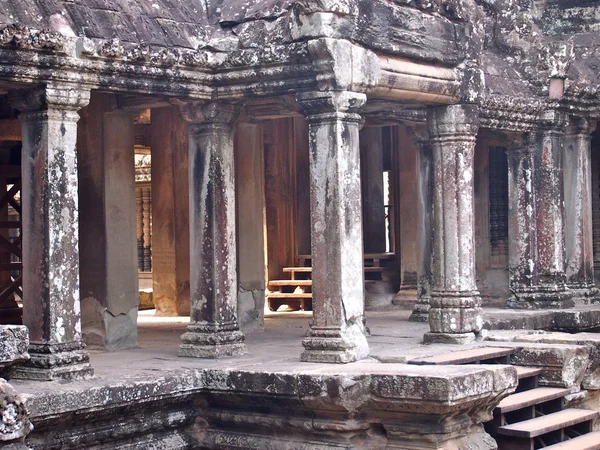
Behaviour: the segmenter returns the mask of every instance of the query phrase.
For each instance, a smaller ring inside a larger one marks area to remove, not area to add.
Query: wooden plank
[[[507,349],[488,347],[479,348],[442,354],[433,356],[409,361],[410,364],[429,365],[465,364],[485,360],[509,356],[514,351],[511,349]]]
[[[600,414],[595,411],[576,409],[566,409],[561,411],[510,425],[506,425],[498,428],[498,434],[524,438],[532,438],[584,422],[595,419]]]
[[[0,264],[0,271],[6,271],[21,270],[22,268],[22,263],[2,263],[4,264]]]
[[[530,367],[518,366],[514,366],[517,370],[517,375],[519,380],[526,378],[528,378],[540,375],[543,371],[543,369],[539,368]]]
[[[588,433],[578,437],[556,444],[544,448],[544,450],[600,450],[600,431],[596,431],[594,432]]]
[[[22,128],[21,123],[19,119],[2,119],[0,122],[0,140],[5,141],[22,141]]]
[[[302,272],[307,273],[312,272],[312,267],[285,267],[284,269],[283,267],[283,272],[292,272],[290,273],[298,272]]]
[[[395,258],[395,253],[391,253],[387,252],[389,253],[376,253],[372,254],[366,253],[368,254],[363,254],[363,259],[368,259],[372,260],[373,259],[390,260]],[[307,254],[303,254],[301,255],[297,255],[297,259],[302,260],[310,260],[312,259],[312,255]]]
[[[534,389],[510,395],[502,400],[495,409],[494,412],[503,414],[556,399],[561,398],[570,393],[570,389],[547,387],[541,387]]]
[[[267,298],[270,299],[276,298],[279,299],[312,299],[312,294],[310,293],[295,294],[293,293],[284,293],[274,292],[276,293],[271,293],[267,295]]]
[[[274,280],[269,282],[269,285],[276,286],[312,286],[312,280]]]

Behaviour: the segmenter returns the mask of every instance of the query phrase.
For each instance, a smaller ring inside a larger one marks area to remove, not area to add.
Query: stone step
[[[556,444],[544,448],[544,450],[600,450],[600,431],[596,431],[594,432],[588,433],[566,441]]]
[[[570,393],[570,389],[547,387],[538,388],[510,395],[502,400],[495,409],[493,413],[500,414],[504,414],[531,406],[540,404],[549,401],[561,398]]]
[[[566,409],[561,411],[510,425],[505,425],[498,428],[497,433],[500,435],[522,438],[532,438],[558,430],[595,419],[600,413],[588,410],[576,409]]]
[[[473,349],[448,353],[422,358],[413,359],[408,362],[409,364],[428,365],[457,365],[479,363],[494,361],[500,359],[506,359],[501,364],[508,364],[508,357],[512,354],[513,350],[504,348],[492,347],[482,347]]]

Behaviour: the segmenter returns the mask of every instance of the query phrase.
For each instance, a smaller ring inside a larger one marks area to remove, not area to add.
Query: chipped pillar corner
[[[362,359],[370,355],[363,318],[364,310],[364,284],[362,238],[359,132],[362,120],[358,112],[366,101],[366,94],[346,91],[316,92],[297,94],[297,100],[309,124],[311,228],[311,239],[313,274],[313,319],[303,343],[305,349],[300,360],[311,362],[346,363]]]
[[[479,293],[476,284],[474,236],[474,185],[473,176],[474,149],[479,123],[478,108],[474,105],[453,105],[429,108],[428,113],[428,127],[433,153],[434,175],[433,206],[434,210],[433,233],[433,283],[430,302],[429,318],[430,330],[424,337],[425,343],[444,343],[465,344],[473,341],[481,330],[483,324]]]
[[[88,104],[91,92],[81,86],[49,84],[36,90],[11,92],[11,104],[21,112],[22,132],[22,194],[23,290],[24,296],[23,323],[28,327],[30,335],[30,360],[14,370],[13,378],[44,380],[85,378],[93,375],[81,331],[79,270],[78,195],[77,156],[76,150],[78,110]]]
[[[591,133],[596,129],[596,123],[584,118],[571,118],[565,139],[565,146],[563,156],[565,221],[565,235],[566,271],[567,286],[571,293],[576,304],[587,304],[597,301],[599,292],[595,286],[592,223]]]
[[[237,307],[238,287],[236,234],[234,144],[235,125],[240,109],[234,104],[212,102],[206,104],[192,103],[181,105],[182,117],[188,122],[190,207],[189,212],[190,234],[190,281],[191,315],[187,331],[182,335],[179,356],[206,358],[244,355],[247,351],[244,334],[239,329]]]
[[[139,297],[135,227],[135,197],[133,149],[133,114],[129,111],[116,109],[116,99],[114,95],[93,93],[89,106],[82,111],[78,140],[80,227],[80,260],[82,329],[87,346],[113,351],[138,347],[137,318]]]
[[[417,300],[408,321],[416,322],[428,322],[433,278],[433,203],[434,181],[433,153],[426,128],[413,128],[412,133],[417,144],[417,159],[418,219],[418,260],[417,289]]]
[[[507,151],[508,159],[509,219],[509,286],[511,295],[507,302],[507,307],[517,309],[566,308],[574,306],[571,293],[567,290],[565,268],[565,242],[563,198],[563,129],[565,122],[563,114],[552,110],[544,113],[540,119],[540,125],[537,130],[525,134],[519,142]]]
[[[237,211],[238,279],[238,319],[241,329],[245,332],[264,329],[265,279],[265,265],[260,263],[265,259],[264,253],[265,193],[262,128],[258,123],[238,123],[234,143],[235,151]]]

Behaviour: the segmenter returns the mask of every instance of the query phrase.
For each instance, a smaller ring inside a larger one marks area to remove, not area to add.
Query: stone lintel
[[[179,355],[206,358],[241,355],[247,353],[243,332],[239,331],[237,295],[238,291],[237,262],[234,145],[235,124],[240,112],[239,106],[233,104],[212,102],[184,104],[181,108],[182,116],[188,123],[190,208],[189,214],[190,230],[190,289],[191,311],[188,331],[183,334]]]
[[[359,150],[359,130],[362,119],[358,113],[366,100],[365,94],[345,91],[315,92],[299,94],[297,100],[309,123],[310,168],[311,176],[311,220],[313,319],[303,343],[305,350],[301,356],[301,361],[314,362],[346,363],[366,358],[369,353],[363,316],[364,312],[364,284],[362,234],[362,219]]]

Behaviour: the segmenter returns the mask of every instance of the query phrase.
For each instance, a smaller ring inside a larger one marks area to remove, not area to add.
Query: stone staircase
[[[593,431],[593,423],[600,413],[592,410],[565,407],[565,397],[573,391],[569,388],[546,386],[539,386],[539,379],[545,369],[539,367],[515,366],[519,381],[518,386],[514,393],[503,399],[493,411],[493,419],[485,424],[485,430],[497,440],[499,450],[535,450],[539,449],[558,450],[600,450],[600,431]],[[511,357],[515,350],[511,348],[484,347],[410,360],[410,364],[431,365],[498,364],[511,364]]]
[[[292,310],[312,310],[312,279],[311,255],[298,255],[296,258],[298,265],[293,267],[287,267],[283,268],[283,272],[290,275],[290,279],[272,280],[268,282],[268,292],[266,296],[268,306],[271,311],[277,311],[280,306],[284,304],[288,305]],[[393,259],[396,256],[392,253],[384,253],[380,254],[364,254],[364,261],[365,284],[373,283],[381,279],[383,271],[385,267],[385,261]]]

